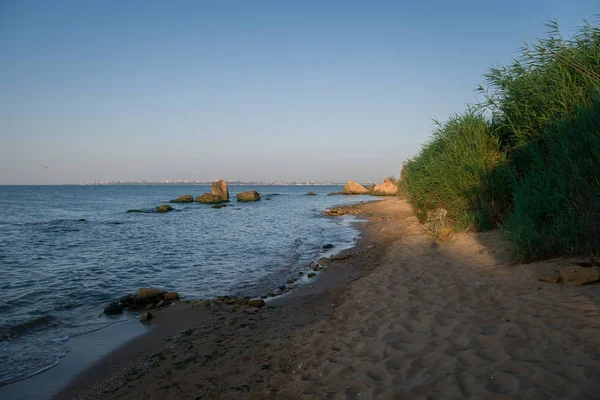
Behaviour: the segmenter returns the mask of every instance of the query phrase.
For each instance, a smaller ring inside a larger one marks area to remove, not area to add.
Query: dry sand
[[[286,297],[251,315],[226,306],[201,307],[186,303],[156,314],[157,324],[164,323],[152,339],[136,339],[77,379],[55,398],[148,399],[282,399],[525,398],[600,398],[600,285],[571,288],[537,281],[539,274],[557,271],[572,260],[561,259],[526,265],[510,265],[498,232],[458,235],[440,245],[432,244],[423,233],[407,202],[392,197],[383,201],[356,206],[370,221],[364,225],[362,237],[349,260],[337,262],[311,287]],[[174,326],[188,328],[175,332]]]

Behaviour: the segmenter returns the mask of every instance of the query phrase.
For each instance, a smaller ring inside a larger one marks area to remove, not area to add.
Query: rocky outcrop
[[[164,205],[163,205],[156,207],[156,212],[159,213],[164,213],[168,212],[173,211],[173,208],[168,204]]]
[[[176,199],[170,200],[171,203],[190,203],[194,201],[193,196],[188,194],[187,195],[183,195],[179,197]]]
[[[168,301],[179,300],[180,298],[178,293],[176,292],[166,292],[163,297],[164,301]]]
[[[250,202],[257,201],[261,200],[262,196],[261,194],[254,190],[250,190],[250,191],[243,192],[236,195],[238,202]]]
[[[212,185],[211,190],[211,194],[219,196],[224,201],[229,201],[229,195],[227,183],[223,180],[218,180],[220,181],[213,182]]]
[[[167,293],[166,291],[154,288],[141,288],[136,291],[131,300],[136,304],[140,305],[141,304],[148,304],[157,302],[163,299],[164,295]]]
[[[344,187],[342,191],[343,194],[350,195],[359,195],[368,194],[368,189],[358,183],[354,181],[348,181],[348,182]]]
[[[229,202],[229,194],[227,184],[224,180],[220,180],[212,183],[211,193],[205,193],[202,195],[197,197],[194,201],[205,204],[216,204],[225,202]]]
[[[374,186],[370,194],[376,196],[395,196],[398,192],[398,188],[396,184],[392,181],[390,179],[386,179],[382,184]]]
[[[561,279],[565,285],[570,287],[575,286],[581,286],[590,283],[596,282],[600,280],[600,267],[583,267],[579,265],[571,265],[560,270],[560,275]]]

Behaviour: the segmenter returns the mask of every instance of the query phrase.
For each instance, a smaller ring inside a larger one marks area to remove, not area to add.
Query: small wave
[[[50,315],[45,315],[34,320],[12,326],[8,328],[8,330],[11,336],[21,336],[27,333],[38,329],[45,328],[55,323],[57,320],[54,316]]]

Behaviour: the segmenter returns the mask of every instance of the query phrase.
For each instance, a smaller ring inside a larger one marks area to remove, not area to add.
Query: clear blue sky
[[[567,34],[585,18],[597,23],[598,0],[490,1],[388,1],[54,1],[0,0],[0,184],[52,184],[99,180],[224,179],[259,180],[375,180],[398,174],[403,160],[415,155],[433,127],[431,118],[444,119],[475,99],[474,88],[490,66],[510,61],[524,41],[532,41],[547,31],[542,22],[555,18]]]

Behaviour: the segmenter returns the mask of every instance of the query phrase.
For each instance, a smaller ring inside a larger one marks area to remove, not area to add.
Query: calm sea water
[[[322,246],[332,242],[335,251],[351,246],[358,234],[350,225],[350,218],[333,219],[320,216],[327,207],[366,200],[363,196],[343,197],[325,195],[342,188],[327,186],[230,186],[230,195],[252,188],[264,194],[263,201],[255,203],[238,203],[234,200],[226,208],[216,209],[200,204],[173,204],[174,208],[181,211],[164,214],[125,213],[129,209],[151,209],[183,194],[197,195],[210,191],[210,187],[198,185],[132,185],[121,186],[0,186],[0,344],[0,385],[35,373],[56,364],[68,351],[68,339],[135,317],[130,314],[114,317],[103,316],[102,309],[114,298],[133,292],[139,287],[152,286],[178,291],[185,298],[206,298],[226,294],[256,296],[275,288],[323,253]],[[264,200],[267,195],[277,193],[270,202]],[[307,191],[314,191],[318,196],[306,196]]]

